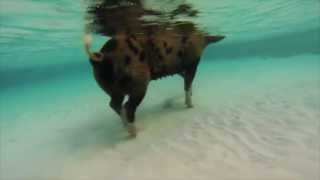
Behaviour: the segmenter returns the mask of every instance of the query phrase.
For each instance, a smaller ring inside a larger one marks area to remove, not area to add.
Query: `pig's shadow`
[[[71,152],[75,151],[84,150],[104,148],[113,148],[118,145],[130,141],[134,141],[135,139],[129,137],[128,134],[123,127],[119,117],[109,108],[105,108],[107,112],[103,112],[95,114],[91,117],[92,119],[86,123],[83,123],[79,126],[74,128],[70,128],[66,130],[66,136],[64,136],[68,148]],[[138,123],[147,124],[157,123],[156,121],[150,120],[150,116],[158,117],[164,114],[169,117],[171,112],[172,113],[186,110],[182,100],[175,97],[165,99],[161,104],[156,104],[152,106],[146,106],[139,110],[136,116]]]

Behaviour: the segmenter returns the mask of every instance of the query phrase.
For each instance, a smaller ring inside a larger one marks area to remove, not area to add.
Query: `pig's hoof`
[[[135,123],[127,123],[126,128],[128,132],[130,137],[133,138],[137,136],[137,130],[134,124]]]
[[[193,108],[194,107],[193,104],[186,104],[187,108]]]
[[[193,108],[194,107],[192,101],[189,99],[187,99],[185,103],[186,107],[189,108]]]

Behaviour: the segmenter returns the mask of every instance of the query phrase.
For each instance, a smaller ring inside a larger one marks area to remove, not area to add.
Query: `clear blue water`
[[[62,0],[50,1],[24,0],[10,1],[0,0],[0,113],[1,137],[0,172],[4,179],[45,178],[65,179],[79,177],[69,171],[82,169],[71,168],[77,162],[81,162],[103,146],[115,148],[114,144],[118,144],[121,152],[126,152],[125,147],[136,147],[129,144],[122,147],[117,132],[121,130],[115,119],[117,118],[107,106],[108,98],[98,87],[92,77],[91,68],[83,49],[82,38],[85,23],[84,16],[87,1]],[[308,159],[318,156],[313,153],[318,149],[310,144],[315,144],[318,130],[320,93],[320,0],[244,0],[240,1],[232,0],[171,1],[145,0],[146,6],[165,11],[172,9],[179,3],[188,2],[200,11],[200,16],[191,20],[211,34],[223,34],[228,37],[222,42],[209,46],[203,55],[196,82],[194,96],[199,109],[188,117],[199,116],[213,112],[216,116],[225,113],[228,109],[243,112],[248,119],[255,119],[245,127],[254,127],[254,123],[273,126],[261,121],[266,120],[279,123],[289,122],[293,125],[279,130],[280,136],[291,143],[301,131],[301,141],[297,140],[297,144],[306,144],[305,149],[310,149],[311,154],[301,153]],[[189,119],[183,115],[164,110],[157,112],[157,108],[166,103],[179,107],[180,100],[163,100],[172,97],[180,97],[183,92],[181,79],[174,77],[152,83],[145,101],[138,116],[142,117],[139,122],[142,127],[146,126],[145,133],[158,140],[164,135],[160,130],[167,128],[170,133],[179,130],[179,120],[167,121],[167,119]],[[310,179],[319,177],[317,170],[309,172],[301,170],[295,178]],[[107,38],[95,35],[94,48],[99,48]],[[60,170],[50,170],[63,162],[67,164],[63,176],[59,176]],[[35,166],[42,166],[44,171],[40,173],[35,169],[27,166],[36,155]],[[316,169],[317,161],[302,161],[307,168]],[[72,163],[57,160],[50,167],[47,162],[57,159],[72,157]],[[259,112],[258,104],[250,105],[256,100],[269,106]],[[289,166],[278,163],[279,167],[286,167],[290,173],[300,166]],[[145,145],[151,141],[142,138],[139,142]],[[270,152],[278,150],[285,154],[287,150],[273,148]],[[86,155],[71,155],[76,151]],[[282,130],[287,130],[290,132],[281,134]],[[289,128],[296,128],[296,134]],[[24,148],[27,157],[22,156]],[[299,164],[298,160],[290,164]],[[226,125],[231,131],[236,130]],[[116,162],[127,162],[115,159]],[[255,128],[247,132],[255,132]],[[71,135],[65,131],[76,133]],[[189,123],[194,123],[192,117]],[[104,131],[99,126],[109,130]],[[248,137],[243,132],[243,138]],[[88,136],[81,136],[82,132]]]

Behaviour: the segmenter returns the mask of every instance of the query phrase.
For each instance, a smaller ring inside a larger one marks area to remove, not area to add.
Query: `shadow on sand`
[[[119,117],[108,108],[107,108],[106,112],[98,112],[90,117],[91,120],[86,120],[86,122],[79,125],[79,127],[66,129],[63,130],[64,135],[60,137],[64,139],[66,149],[71,152],[76,152],[89,150],[110,149],[114,148],[119,145],[122,145],[126,143],[131,143],[139,139],[139,135],[135,138],[130,138],[124,128],[123,128]],[[174,118],[170,118],[173,114],[184,113],[189,110],[184,105],[182,99],[176,96],[168,98],[160,103],[152,106],[148,106],[143,107],[137,115],[138,130],[142,133],[147,129],[145,127],[158,125],[162,121],[174,121]]]

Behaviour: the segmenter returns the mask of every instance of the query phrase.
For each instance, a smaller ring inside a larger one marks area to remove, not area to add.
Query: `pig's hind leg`
[[[192,108],[193,107],[192,98],[192,85],[194,78],[196,74],[198,64],[198,60],[197,62],[193,64],[186,67],[183,75],[184,79],[184,83],[185,97],[185,103],[188,108]]]

